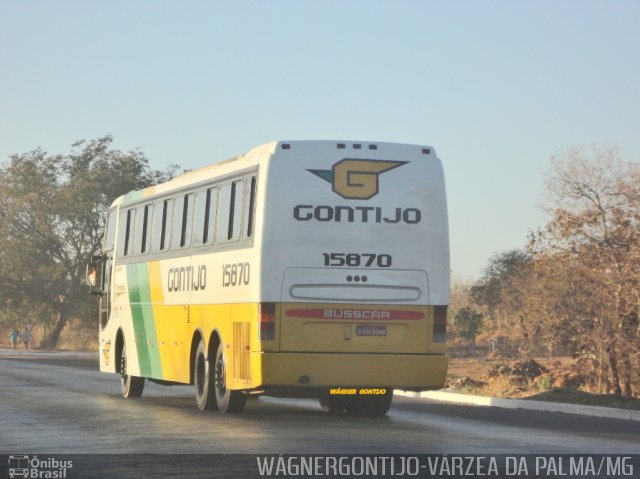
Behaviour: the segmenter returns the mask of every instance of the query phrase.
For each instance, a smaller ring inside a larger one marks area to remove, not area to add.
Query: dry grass
[[[96,323],[96,329],[90,329],[82,326],[77,322],[72,321],[67,324],[61,333],[56,349],[62,350],[83,351],[98,351],[98,328]]]
[[[619,408],[640,410],[640,400],[635,398],[624,398],[609,394],[596,394],[582,390],[579,384],[579,377],[575,372],[575,361],[568,357],[535,359],[549,371],[532,378],[528,378],[516,375],[507,375],[495,374],[496,366],[510,361],[489,359],[450,358],[448,381],[448,387],[464,393],[506,398],[516,398]],[[490,374],[493,369],[494,373]]]
[[[74,320],[67,323],[62,331],[57,345],[55,350],[86,351],[98,351],[98,328],[97,323],[95,328],[88,328],[82,325],[78,320]],[[41,344],[46,332],[44,325],[40,324],[36,324],[33,328],[31,334],[31,346],[33,350]],[[9,347],[8,338],[9,330],[7,329],[6,333],[3,333],[2,343]],[[20,342],[19,349],[25,348]]]

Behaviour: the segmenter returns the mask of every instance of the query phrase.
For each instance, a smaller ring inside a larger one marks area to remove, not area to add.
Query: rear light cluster
[[[275,313],[276,307],[275,303],[260,303],[258,312],[260,328],[260,340],[275,340]]]
[[[443,306],[434,306],[433,333],[433,342],[439,343],[443,343],[446,341],[447,323],[447,305]]]

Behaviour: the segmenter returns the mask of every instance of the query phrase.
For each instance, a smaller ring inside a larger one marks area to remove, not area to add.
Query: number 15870
[[[324,262],[324,266],[330,266],[369,267],[379,267],[384,268],[391,267],[392,263],[392,256],[387,254],[359,253],[323,253]]]
[[[222,286],[225,287],[233,286],[248,285],[250,281],[250,265],[247,261],[246,263],[241,263],[227,264],[223,265],[223,279]]]

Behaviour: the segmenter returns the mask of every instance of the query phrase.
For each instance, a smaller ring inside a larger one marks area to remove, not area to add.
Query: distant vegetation
[[[84,280],[86,265],[93,255],[98,254],[104,226],[104,215],[112,201],[119,195],[170,179],[179,167],[173,166],[164,171],[150,170],[146,156],[140,151],[122,152],[112,148],[112,136],[107,136],[89,141],[80,141],[74,144],[70,153],[63,155],[49,155],[40,149],[12,156],[0,169],[0,330],[8,332],[13,326],[21,331],[26,327],[34,327],[34,339],[40,340],[40,348],[55,349],[63,329],[72,319],[76,329],[91,328],[97,330],[97,299],[89,295]]]
[[[637,397],[640,393],[640,325],[638,316],[640,305],[640,165],[623,161],[615,148],[589,150],[571,149],[552,159],[546,182],[546,225],[531,235],[528,243],[520,250],[502,252],[491,259],[482,276],[474,285],[454,285],[450,311],[452,343],[463,346],[470,355],[481,345],[492,357],[520,357],[569,355],[577,359],[579,372],[585,379],[584,388],[595,392]]]

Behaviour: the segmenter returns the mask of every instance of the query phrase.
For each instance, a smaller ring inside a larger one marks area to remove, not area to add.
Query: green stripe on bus
[[[151,370],[151,377],[158,378],[162,378],[162,369],[160,356],[159,343],[157,337],[155,322],[149,284],[148,263],[137,264],[140,302],[144,325],[148,342],[152,345],[148,351]]]
[[[148,349],[148,342],[145,328],[140,306],[140,297],[138,283],[138,272],[137,274],[138,265],[127,265],[127,278],[131,313],[135,338],[139,367],[141,376],[148,377],[150,373],[150,369]]]
[[[122,201],[123,206],[128,204],[129,203],[144,197],[144,190],[140,190],[138,191],[134,191],[126,194],[123,198],[123,203]]]
[[[148,274],[147,263],[127,265],[127,273],[132,319],[137,348],[140,373],[142,377],[162,377],[160,358],[148,283]]]

